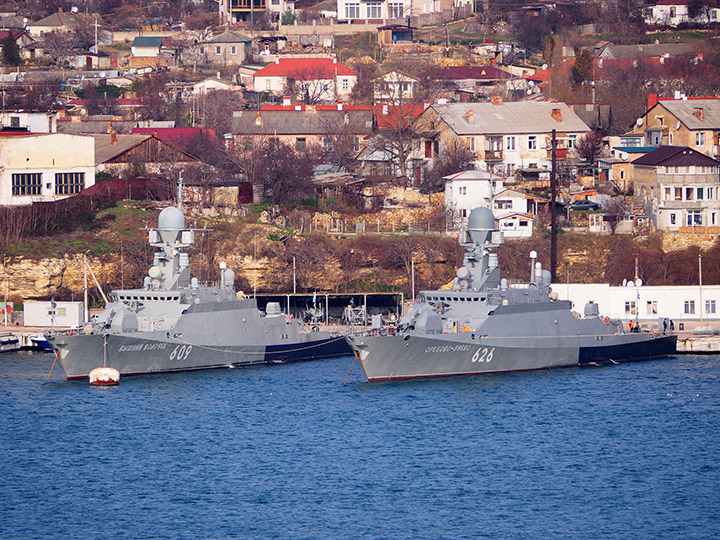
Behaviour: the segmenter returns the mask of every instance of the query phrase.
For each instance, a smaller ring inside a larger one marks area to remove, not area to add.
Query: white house
[[[528,237],[532,236],[534,221],[533,216],[523,213],[501,211],[495,213],[498,230],[502,231],[505,237]]]
[[[688,286],[643,286],[636,287],[632,281],[626,286],[612,286],[608,284],[553,284],[552,288],[558,295],[560,299],[572,301],[574,310],[582,314],[586,304],[591,301],[598,305],[601,316],[606,316],[612,319],[629,320],[637,318],[641,321],[660,321],[666,317],[675,321],[676,330],[683,329],[678,327],[678,322],[692,322],[696,323],[700,321],[720,323],[718,307],[720,307],[720,285]]]
[[[405,0],[391,0],[387,2],[380,2],[376,0],[337,0],[337,15],[338,21],[351,23],[356,22],[381,23],[393,19],[404,19],[411,16],[417,16],[422,14],[437,13],[453,7],[453,0]]]
[[[58,200],[75,194],[95,184],[95,143],[93,137],[60,133],[40,134],[15,134],[11,136],[6,135],[0,136],[0,205],[21,205],[37,202]]]
[[[443,177],[445,181],[445,206],[449,216],[449,221],[458,226],[466,226],[466,218],[473,209],[479,207],[491,208],[494,194],[503,188],[504,178],[486,171],[470,170]]]
[[[3,128],[21,129],[25,129],[29,132],[36,133],[55,133],[57,130],[57,125],[54,113],[44,112],[16,111],[3,111],[0,115],[0,123]]]
[[[216,78],[208,78],[193,85],[193,94],[205,94],[214,90],[222,90],[241,91],[242,87],[234,84],[232,81],[228,81]]]
[[[716,23],[720,20],[720,7],[714,1],[701,2],[697,12],[694,17],[690,17],[690,8],[691,4],[698,3],[694,0],[661,0],[656,5],[647,7],[643,11],[644,19],[646,24],[655,25],[663,25],[675,27],[684,23],[695,23],[699,24]]]

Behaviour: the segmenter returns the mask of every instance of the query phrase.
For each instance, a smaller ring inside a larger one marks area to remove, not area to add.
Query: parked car
[[[587,200],[582,200],[576,201],[571,204],[569,208],[572,210],[580,211],[585,210],[596,210],[600,209],[600,205],[593,201],[585,199]]]

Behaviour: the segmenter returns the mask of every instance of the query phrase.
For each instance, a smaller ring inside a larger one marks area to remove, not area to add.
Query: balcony
[[[252,11],[260,12],[266,10],[266,0],[231,0],[230,12],[245,12],[249,13]]]
[[[495,162],[503,161],[504,158],[502,150],[484,150],[484,160],[489,163],[490,161]]]

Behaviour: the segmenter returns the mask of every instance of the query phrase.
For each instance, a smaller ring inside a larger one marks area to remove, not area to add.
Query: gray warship
[[[351,350],[343,336],[333,336],[323,331],[307,331],[303,325],[282,313],[277,303],[269,303],[264,313],[259,311],[255,298],[245,298],[234,291],[235,273],[221,262],[219,286],[201,286],[196,278],[190,276],[189,255],[181,251],[194,243],[194,230],[185,227],[184,215],[179,207],[167,207],[159,214],[157,228],[149,230],[148,239],[151,246],[159,248],[141,289],[114,290],[102,314],[79,331],[47,332],[46,338],[56,353],[68,379],[87,378],[92,369],[103,366],[115,368],[122,375],[131,375],[242,366],[256,364],[296,361],[351,354]]]
[[[676,334],[626,333],[621,322],[600,317],[597,303],[587,303],[583,315],[573,312],[569,301],[560,301],[550,287],[550,273],[533,259],[531,282],[525,287],[510,287],[506,279],[501,279],[497,255],[491,251],[503,244],[503,234],[495,229],[495,218],[488,208],[476,208],[469,215],[467,229],[461,232],[459,242],[466,250],[463,267],[459,268],[451,290],[422,291],[412,310],[402,318],[397,329],[376,330],[370,335],[357,335],[347,337],[369,381],[377,381],[529,370],[649,359],[673,355],[676,351]]]

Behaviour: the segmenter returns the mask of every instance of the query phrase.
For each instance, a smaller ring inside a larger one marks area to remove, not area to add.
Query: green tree
[[[297,19],[297,17],[295,13],[289,8],[288,7],[287,11],[282,14],[282,18],[281,19],[282,25],[290,25],[294,24]]]
[[[571,71],[572,81],[575,87],[582,85],[585,82],[591,80],[593,75],[594,60],[594,56],[590,50],[586,49],[581,49],[576,55],[574,64]]]
[[[2,42],[2,56],[4,65],[13,66],[21,65],[22,61],[19,48],[11,30]]]

